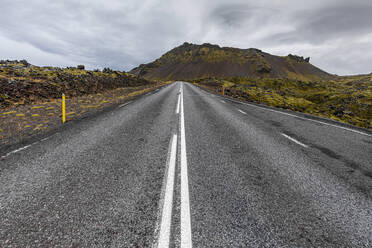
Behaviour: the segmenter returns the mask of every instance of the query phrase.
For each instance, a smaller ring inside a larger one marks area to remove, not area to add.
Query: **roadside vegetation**
[[[3,61],[0,61],[0,85],[1,89],[0,96],[0,108],[5,108],[11,106],[28,104],[37,101],[41,101],[60,98],[63,92],[68,97],[80,96],[90,94],[95,94],[118,88],[152,85],[155,83],[121,71],[116,71],[106,68],[101,71],[97,69],[92,71],[84,69],[84,65],[79,65],[75,67],[60,68],[56,67],[41,67],[30,65],[26,60],[16,61]]]
[[[166,84],[170,82],[161,83],[150,81],[134,76],[125,72],[116,71],[106,68],[101,71],[99,70],[90,71],[85,69],[83,65],[79,65],[76,67],[62,68],[50,67],[39,67],[28,64],[25,60],[21,61],[0,61],[0,146],[8,145],[41,132],[51,130],[61,125],[62,110],[61,109],[61,97],[63,92],[66,96],[66,117],[67,121],[84,117],[100,111],[110,106],[119,104]]]
[[[192,81],[198,85],[221,93],[224,86],[226,95],[239,98],[249,101],[259,103],[263,103],[270,106],[302,112],[339,121],[361,127],[372,129],[372,75],[366,75],[335,77],[329,80],[317,81],[305,81],[289,79],[255,79],[239,77],[229,78],[224,80],[213,78],[205,78]]]

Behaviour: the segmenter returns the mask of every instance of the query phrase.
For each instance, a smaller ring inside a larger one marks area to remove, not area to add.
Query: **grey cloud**
[[[320,43],[330,39],[341,38],[350,39],[352,35],[358,35],[372,32],[372,4],[369,6],[334,6],[318,10],[304,11],[293,16],[293,23],[297,23],[296,31],[294,31],[277,35],[272,38],[279,38],[283,42],[290,42],[306,41],[312,43]]]
[[[168,50],[186,41],[198,43],[207,42],[230,46],[246,47],[255,47],[281,55],[296,53],[312,57],[312,61],[318,66],[333,73],[345,74],[354,73],[371,73],[372,52],[369,51],[372,43],[372,29],[372,4],[367,1],[325,0],[316,0],[305,4],[295,0],[271,1],[267,0],[257,1],[233,0],[229,1],[217,0],[212,2],[204,0],[145,0],[141,1],[131,0],[108,0],[104,1],[92,0],[79,1],[67,0],[61,1],[29,0],[26,5],[23,1],[3,0],[0,18],[0,35],[14,41],[14,51],[21,50],[30,45],[46,54],[50,54],[51,59],[56,56],[55,64],[61,64],[61,59],[65,58],[64,65],[73,62],[85,64],[89,67],[111,67],[116,69],[129,70],[139,64],[153,60]],[[40,62],[34,51],[25,56]]]
[[[225,4],[215,8],[210,14],[210,18],[214,21],[218,22],[224,25],[235,27],[241,27],[248,24],[255,25],[258,29],[261,25],[265,25],[274,14],[275,16],[275,10],[270,8],[266,8],[258,7],[253,5],[245,4]]]

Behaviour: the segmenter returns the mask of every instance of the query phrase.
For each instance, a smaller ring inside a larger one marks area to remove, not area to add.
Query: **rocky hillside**
[[[226,78],[237,76],[255,78],[285,78],[303,80],[312,80],[327,79],[333,76],[310,64],[310,58],[305,58],[294,55],[289,55],[284,57],[271,55],[260,50],[251,48],[249,49],[242,49],[226,47],[220,47],[217,45],[208,44],[198,45],[187,43],[184,44],[171,50],[153,62],[147,64],[143,64],[138,67],[133,69],[131,73],[150,79],[170,80],[191,79],[210,77]]]
[[[60,98],[63,92],[68,97],[78,96],[101,93],[110,90],[120,88],[142,86],[154,84],[153,82],[134,76],[125,72],[116,71],[106,68],[102,71],[98,70],[91,71],[85,70],[83,64],[76,67],[63,68],[53,67],[40,67],[29,64],[26,60],[16,61],[2,60],[0,63],[0,109],[13,105],[26,104],[33,102]]]

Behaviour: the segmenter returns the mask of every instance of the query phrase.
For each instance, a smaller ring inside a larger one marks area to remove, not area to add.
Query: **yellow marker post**
[[[224,87],[222,87],[222,95],[224,95]]]
[[[65,94],[62,94],[62,122],[65,123],[66,119],[65,104]]]

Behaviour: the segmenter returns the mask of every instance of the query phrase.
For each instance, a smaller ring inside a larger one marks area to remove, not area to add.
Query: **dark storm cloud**
[[[303,1],[288,0],[278,1],[266,0],[256,1],[234,0],[227,1],[185,0],[148,0],[138,1],[134,0],[78,1],[67,0],[59,1],[33,0],[28,1],[2,0],[0,20],[0,53],[3,58],[25,58],[36,64],[49,64],[65,66],[83,63],[91,68],[107,66],[118,69],[129,70],[141,63],[149,62],[175,46],[187,41],[197,43],[209,42],[227,46],[234,46],[243,48],[256,47],[268,52],[280,55],[292,53],[311,57],[314,64],[330,72],[342,74],[372,72],[372,52],[370,48],[372,44],[372,2],[366,1],[325,0]]]

